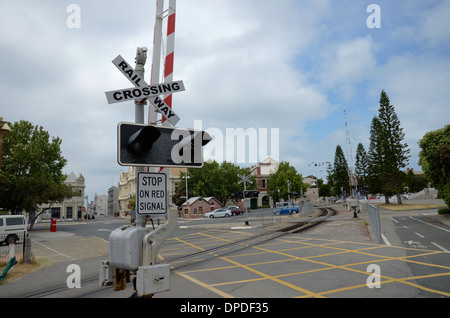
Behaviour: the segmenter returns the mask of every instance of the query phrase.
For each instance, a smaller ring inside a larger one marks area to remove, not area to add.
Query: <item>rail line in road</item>
[[[156,298],[215,297],[259,298],[332,297],[450,297],[450,252],[409,247],[375,244],[361,236],[345,236],[360,229],[356,224],[362,224],[362,219],[333,218],[333,222],[324,222],[334,211],[316,209],[315,217],[307,219],[307,223],[298,221],[290,224],[278,224],[249,231],[241,231],[225,229],[221,226],[204,229],[200,227],[172,237],[166,241],[160,254],[162,262],[172,264],[171,289],[168,293],[156,294]],[[114,292],[111,287],[98,288],[97,277],[92,277],[82,281],[82,289],[75,292],[69,291],[66,286],[61,286],[59,290],[43,290],[27,297],[84,297],[88,298],[103,297],[130,297],[132,293],[131,286],[122,292]],[[368,269],[372,264],[379,268],[379,288],[370,288],[367,284],[367,280],[374,275]],[[318,224],[321,220],[324,225],[296,236],[295,232]],[[334,236],[333,231],[338,228],[339,236]]]
[[[307,221],[297,222],[295,224],[287,226],[274,230],[254,235],[250,235],[242,239],[236,240],[224,240],[225,244],[220,244],[210,248],[206,248],[196,252],[174,257],[165,258],[162,262],[171,264],[172,270],[177,270],[195,263],[206,260],[210,258],[221,256],[237,251],[241,249],[257,245],[283,236],[292,233],[298,233],[319,224],[324,221],[330,216],[335,215],[336,210],[329,208],[318,208],[321,213]],[[83,298],[98,294],[113,292],[111,286],[104,287],[100,287],[93,285],[98,283],[98,277],[90,277],[80,281],[84,289],[89,289],[89,291],[81,293],[73,290],[75,297]],[[23,298],[59,297],[58,294],[62,295],[68,293],[68,289],[67,285],[62,285],[52,288],[48,288],[36,291],[32,293],[24,295]],[[179,242],[175,236],[174,240]],[[204,257],[209,255],[209,258]]]
[[[225,244],[218,245],[210,248],[202,249],[200,251],[166,259],[164,261],[171,264],[174,270],[190,265],[193,258],[202,257],[209,254],[212,257],[222,256],[235,251],[272,240],[291,233],[298,233],[317,225],[325,221],[329,217],[336,214],[336,210],[331,208],[320,208],[320,214],[313,218],[307,221],[295,222],[295,224],[287,226],[274,230],[251,236],[249,236],[239,240],[230,240]],[[178,263],[189,259],[190,261],[183,265]]]

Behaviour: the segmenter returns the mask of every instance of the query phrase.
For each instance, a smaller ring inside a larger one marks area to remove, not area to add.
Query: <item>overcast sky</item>
[[[178,0],[176,26],[174,80],[183,80],[187,91],[174,94],[173,107],[181,119],[177,127],[193,128],[195,120],[201,120],[203,129],[222,132],[225,138],[227,129],[267,129],[270,140],[271,129],[279,130],[279,161],[287,161],[305,176],[311,174],[326,177],[326,167],[307,166],[313,162],[333,161],[336,145],[346,149],[346,139],[344,109],[346,110],[353,157],[360,141],[368,150],[370,124],[378,109],[381,90],[385,90],[396,110],[411,150],[410,166],[419,171],[417,143],[426,132],[444,127],[450,120],[450,21],[450,0],[355,1],[349,0]],[[134,67],[135,48],[146,46],[149,50],[145,80],[150,83],[151,59],[156,0],[57,0],[0,1],[0,114],[6,121],[15,122],[23,119],[44,127],[50,134],[61,138],[63,155],[69,161],[63,172],[82,173],[86,179],[86,191],[91,201],[95,194],[106,194],[110,185],[117,185],[120,170],[129,170],[117,164],[116,130],[119,122],[134,122],[134,103],[130,102],[108,105],[104,92],[131,87],[130,83],[111,62],[119,53]],[[67,7],[73,3],[81,9],[79,28],[69,28]],[[367,12],[369,4],[377,4],[381,11],[380,28],[368,28],[367,20],[375,11]],[[254,164],[250,159],[240,164],[247,166]]]

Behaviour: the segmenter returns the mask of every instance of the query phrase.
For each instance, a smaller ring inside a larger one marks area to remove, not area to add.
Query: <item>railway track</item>
[[[226,244],[220,245],[194,253],[164,259],[164,263],[171,263],[171,270],[176,270],[204,261],[217,257],[225,256],[228,254],[284,236],[290,234],[299,233],[319,224],[325,221],[327,218],[336,214],[336,210],[329,208],[315,208],[320,211],[316,216],[307,221],[298,222],[289,226],[255,235],[244,239],[231,242]],[[93,285],[98,283],[98,277],[91,277],[81,281],[81,286],[86,289],[91,289],[90,291],[80,294],[78,294],[74,297],[83,298],[98,294],[106,293],[112,290],[113,286],[101,287]],[[67,285],[62,285],[57,287],[45,289],[28,294],[21,298],[36,298],[51,297],[68,291]]]

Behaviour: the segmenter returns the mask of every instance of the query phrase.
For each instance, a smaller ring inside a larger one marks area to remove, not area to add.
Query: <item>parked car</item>
[[[237,206],[230,206],[226,208],[229,209],[231,211],[232,215],[239,215],[244,213],[244,211]]]
[[[93,214],[88,213],[84,213],[84,219],[86,220],[91,219],[95,219],[95,215]]]
[[[288,214],[292,214],[299,213],[300,211],[299,207],[295,205],[288,205],[280,207],[274,209],[273,213],[277,215]]]
[[[207,218],[224,217],[230,217],[232,214],[231,210],[222,208],[221,209],[217,209],[210,212],[204,214],[204,217]]]
[[[23,215],[0,215],[0,245],[7,245],[19,242],[21,236],[22,237],[27,235],[27,221]]]

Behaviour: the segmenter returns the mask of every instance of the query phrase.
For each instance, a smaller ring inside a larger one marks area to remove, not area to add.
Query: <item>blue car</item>
[[[300,212],[300,210],[298,206],[294,205],[287,205],[285,206],[279,207],[274,210],[273,212],[275,215],[290,214],[295,214]]]

